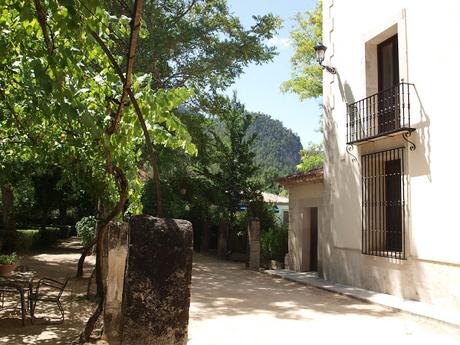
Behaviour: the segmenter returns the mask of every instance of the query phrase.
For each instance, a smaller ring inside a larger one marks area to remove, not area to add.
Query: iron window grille
[[[404,148],[397,148],[363,155],[361,159],[362,177],[362,254],[401,259],[406,259],[405,244],[405,200],[406,186],[404,154]]]
[[[399,132],[410,132],[414,130],[411,126],[410,105],[410,92],[413,84],[403,82],[353,103],[347,105],[347,144],[354,144]]]

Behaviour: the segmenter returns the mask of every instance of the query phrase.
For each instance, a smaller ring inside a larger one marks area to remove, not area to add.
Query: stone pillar
[[[260,266],[260,222],[258,218],[250,218],[248,228],[249,252],[249,268],[252,269],[258,270]]]
[[[225,259],[227,254],[227,243],[229,227],[229,220],[225,218],[224,218],[220,220],[219,229],[219,235],[218,240],[217,253],[219,258]]]
[[[125,223],[121,224],[110,223],[107,233],[104,249],[104,281],[106,288],[104,311],[104,338],[112,345],[117,345],[121,344],[122,317],[122,304],[124,279],[128,249],[128,224]]]
[[[187,341],[193,247],[193,237],[192,224],[186,220],[164,219],[142,215],[132,217],[129,223],[130,231],[130,242],[124,286],[123,324],[122,345],[129,345],[152,344],[159,345],[185,345]]]
[[[284,269],[289,270],[290,268],[290,257],[288,252],[286,255],[285,253],[284,262]]]
[[[201,242],[200,251],[205,252],[209,250],[210,241],[211,237],[211,226],[209,217],[207,217],[203,220],[203,224],[201,238]]]

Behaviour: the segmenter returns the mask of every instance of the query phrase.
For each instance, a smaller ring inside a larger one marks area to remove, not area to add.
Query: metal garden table
[[[17,292],[19,296],[21,305],[22,324],[24,327],[26,318],[27,308],[31,314],[32,308],[32,300],[31,298],[32,294],[33,282],[36,275],[35,272],[13,272],[11,276],[4,277],[0,277],[0,290],[2,306],[3,308],[4,296],[4,292]],[[25,295],[27,292],[27,301]]]

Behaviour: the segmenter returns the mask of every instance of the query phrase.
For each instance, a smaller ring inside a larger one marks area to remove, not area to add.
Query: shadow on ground
[[[344,296],[291,282],[278,278],[269,277],[259,272],[249,271],[244,268],[244,264],[233,263],[218,261],[213,258],[197,254],[195,258],[192,287],[194,308],[193,313],[193,318],[199,320],[222,315],[231,316],[258,313],[267,313],[281,319],[297,319],[300,313],[310,310],[325,314],[342,314],[369,315],[381,317],[395,314],[397,312],[355,300]]]
[[[194,264],[192,280],[192,301],[190,310],[189,345],[272,345],[288,343],[321,343],[386,344],[390,343],[403,344],[432,343],[447,344],[460,344],[460,334],[458,330],[409,316],[403,313],[341,295],[248,270],[241,264],[220,261],[208,256],[196,254],[194,258]]]
[[[0,344],[18,345],[23,344],[38,344],[69,345],[75,341],[82,330],[86,321],[94,309],[94,303],[86,298],[87,283],[94,264],[94,257],[88,257],[84,267],[84,277],[79,279],[72,278],[69,283],[61,299],[65,312],[65,322],[59,322],[60,315],[56,304],[38,303],[35,312],[37,318],[32,325],[29,314],[26,320],[25,326],[22,326],[20,308],[17,302],[19,297],[17,293],[10,293],[5,296],[6,308],[0,308]],[[25,257],[21,264],[28,266],[30,270],[37,272],[37,278],[48,277],[63,281],[66,275],[70,273],[75,278],[77,264],[82,248],[74,238],[61,243],[56,249],[50,250],[45,253],[36,253]]]

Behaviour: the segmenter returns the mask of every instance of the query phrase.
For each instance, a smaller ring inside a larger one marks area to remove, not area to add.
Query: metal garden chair
[[[60,299],[70,279],[70,274],[68,274],[63,282],[58,281],[50,278],[44,277],[39,280],[34,293],[32,293],[31,298],[31,315],[33,321],[37,302],[45,302],[52,303],[56,304],[61,314],[62,323],[64,320],[64,310],[62,305]]]

